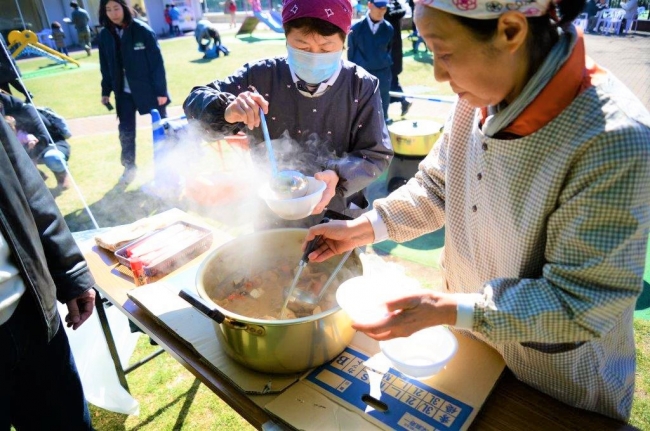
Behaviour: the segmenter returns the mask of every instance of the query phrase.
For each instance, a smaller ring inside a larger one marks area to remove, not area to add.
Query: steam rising
[[[195,122],[180,125],[168,120],[165,140],[155,144],[154,159],[155,178],[152,192],[159,196],[180,200],[192,211],[243,233],[250,230],[262,220],[269,217],[270,212],[258,194],[258,190],[271,179],[271,168],[264,141],[258,141],[251,135],[247,135],[249,146],[243,138],[223,137],[219,140],[213,139],[205,140],[205,131]],[[279,170],[297,170],[308,176],[324,170],[328,162],[338,157],[331,148],[331,142],[322,139],[315,133],[304,133],[305,138],[300,142],[291,138],[286,130],[282,137],[271,142]]]

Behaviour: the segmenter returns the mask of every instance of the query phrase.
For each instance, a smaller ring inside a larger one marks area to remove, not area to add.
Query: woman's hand
[[[104,105],[108,104],[110,99],[109,96],[102,96],[101,99],[101,104]]]
[[[361,216],[353,220],[347,221],[335,220],[317,225],[310,228],[303,244],[303,251],[308,242],[317,236],[322,234],[322,240],[313,252],[308,255],[310,261],[318,262],[322,262],[335,255],[340,254],[359,246],[368,244],[374,242],[374,232],[370,222],[365,216]]]
[[[252,129],[260,126],[260,118],[259,109],[262,108],[264,113],[268,113],[268,103],[261,94],[246,91],[239,94],[236,99],[227,106],[224,117],[225,121],[231,124],[241,122],[245,123],[248,128]]]
[[[164,96],[160,96],[156,98],[159,106],[164,106],[167,102],[168,98]]]
[[[388,316],[379,321],[368,324],[352,324],[353,328],[362,331],[372,338],[380,341],[400,337],[405,337],[425,328],[442,324],[451,325],[456,324],[457,310],[457,302],[453,294],[446,294],[434,291],[424,291],[387,302]]]
[[[332,170],[326,170],[314,174],[314,178],[318,180],[324,181],[326,184],[326,188],[323,193],[322,197],[320,201],[313,210],[312,214],[320,214],[325,208],[331,200],[335,195],[336,191],[336,187],[338,183],[339,179],[338,175]]]

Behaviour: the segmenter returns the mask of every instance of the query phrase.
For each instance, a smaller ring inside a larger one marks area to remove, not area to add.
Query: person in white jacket
[[[632,24],[636,17],[638,6],[638,0],[630,0],[626,2],[621,2],[620,7],[626,11],[625,18],[626,25],[625,30],[626,33],[629,33]]]

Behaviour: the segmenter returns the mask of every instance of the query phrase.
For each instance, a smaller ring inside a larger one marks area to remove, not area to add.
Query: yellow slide
[[[52,58],[58,63],[72,63],[79,67],[80,65],[76,60],[70,57],[39,43],[37,35],[33,32],[29,30],[18,31],[17,29],[8,34],[9,49],[12,53],[12,57],[16,58],[22,53],[28,53]]]

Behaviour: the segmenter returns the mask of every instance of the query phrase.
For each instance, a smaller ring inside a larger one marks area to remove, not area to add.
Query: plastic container
[[[366,324],[376,322],[387,316],[386,302],[412,293],[416,293],[422,290],[417,280],[404,276],[370,275],[355,277],[344,281],[337,290],[336,295],[337,303],[350,317],[355,323]]]
[[[309,216],[320,201],[326,186],[325,182],[311,177],[306,177],[308,182],[308,190],[306,195],[302,197],[293,199],[276,199],[268,183],[264,184],[259,190],[259,195],[273,212],[280,217],[287,220],[298,220]]]
[[[161,254],[164,259],[158,259],[150,264],[143,264],[142,268],[147,277],[152,277],[169,273],[186,263],[210,248],[213,240],[212,232],[208,229],[189,223],[180,221],[153,232],[125,245],[113,253],[120,264],[130,268],[131,264],[129,250],[156,235],[163,234],[169,229],[177,229],[179,225],[191,231],[195,231],[196,235],[190,241],[184,242],[180,236],[174,236],[164,239],[165,247],[161,248]],[[169,250],[169,254],[165,255],[165,249]]]
[[[408,377],[418,379],[427,379],[440,372],[456,353],[458,346],[457,339],[451,331],[443,326],[435,326],[418,331],[408,337],[403,337],[379,342],[380,348],[385,357],[390,361],[393,367]]]

